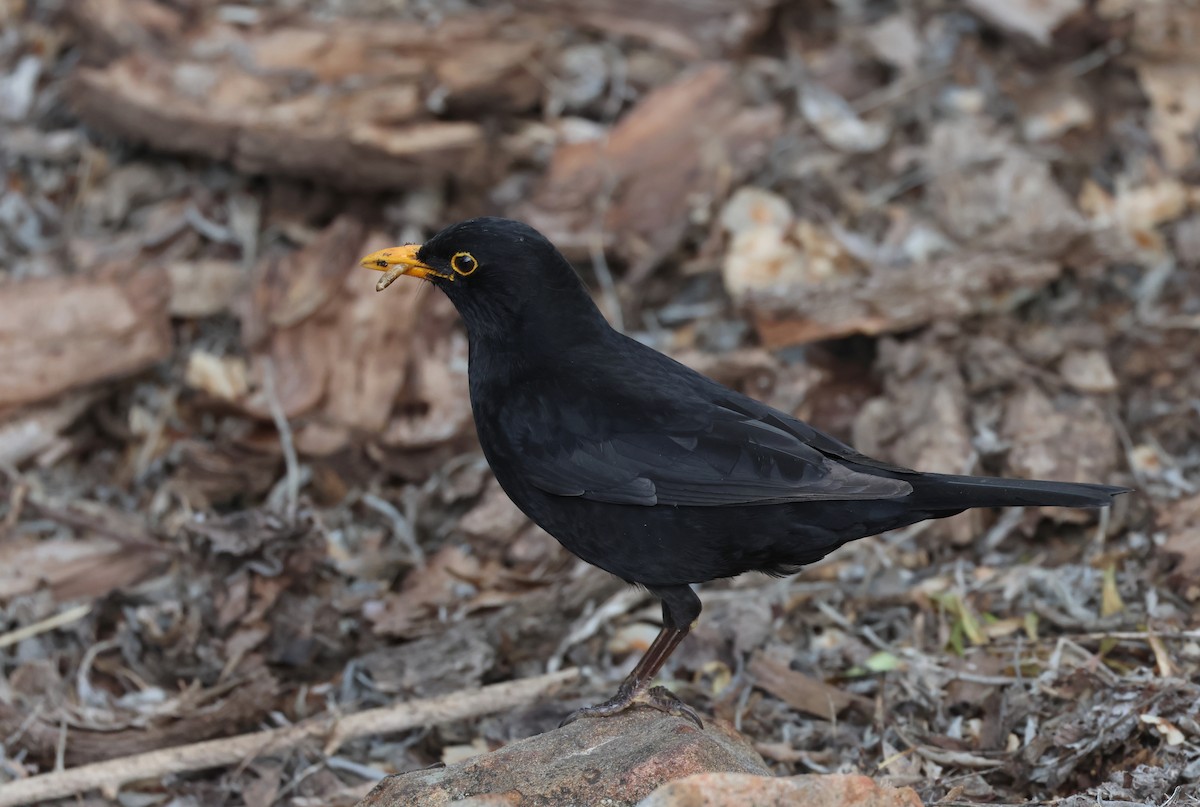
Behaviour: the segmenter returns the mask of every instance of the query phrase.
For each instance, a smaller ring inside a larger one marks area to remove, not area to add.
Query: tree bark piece
[[[65,391],[101,381],[132,375],[167,357],[171,348],[168,307],[169,283],[163,270],[139,271],[123,278],[59,277],[11,283],[0,288],[0,412],[9,407],[33,403]]]
[[[238,27],[208,17],[189,27],[173,17],[148,19],[139,36],[114,29],[112,0],[88,0],[71,14],[85,41],[95,43],[94,56],[113,59],[102,66],[83,66],[76,71],[70,96],[80,117],[96,128],[170,152],[199,155],[232,163],[241,172],[288,175],[318,180],[347,189],[384,189],[453,175],[469,185],[484,181],[483,171],[503,171],[504,157],[491,148],[482,126],[472,120],[436,120],[433,113],[512,114],[532,108],[541,97],[542,85],[534,70],[547,43],[547,21],[531,16],[481,13],[450,18],[433,28],[402,21],[347,21],[335,26],[313,19],[281,22],[264,13],[262,22]]]

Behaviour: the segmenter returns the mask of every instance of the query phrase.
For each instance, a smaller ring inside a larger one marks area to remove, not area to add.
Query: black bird
[[[469,389],[479,443],[500,485],[522,511],[577,556],[631,583],[643,585],[662,600],[663,629],[612,699],[568,717],[614,715],[638,702],[699,719],[664,688],[648,686],[699,616],[702,605],[690,585],[752,571],[782,576],[816,561],[848,541],[978,507],[1033,506],[1102,507],[1126,487],[922,473],[866,456],[802,421],[719,384],[610,327],[572,267],[548,239],[524,223],[498,218],[475,218],[447,227],[425,243],[380,250],[361,260],[364,267],[386,272],[376,289],[380,291],[402,274],[427,280],[448,295],[465,322],[469,340]]]

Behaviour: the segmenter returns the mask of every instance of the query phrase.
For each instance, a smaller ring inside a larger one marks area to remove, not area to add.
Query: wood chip
[[[82,392],[63,396],[48,404],[23,409],[13,413],[6,419],[0,419],[0,464],[14,467],[39,454],[54,445],[62,431],[71,425],[95,400],[96,394],[89,392]]]
[[[142,270],[119,277],[57,277],[0,285],[0,379],[0,408],[36,402],[68,390],[137,373],[165,358],[172,348],[168,314],[169,284],[162,270]]]

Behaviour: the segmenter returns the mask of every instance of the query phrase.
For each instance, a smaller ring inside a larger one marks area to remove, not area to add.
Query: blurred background
[[[357,258],[477,214],[505,214],[537,226],[573,259],[611,322],[662,351],[886,459],[929,470],[1128,484],[1139,489],[1107,514],[1046,510],[972,514],[852,544],[791,580],[748,577],[704,586],[705,617],[666,670],[684,700],[737,724],[779,772],[850,770],[915,786],[927,801],[1200,802],[1200,492],[1200,6],[1169,0],[515,0],[493,3],[386,0],[0,0],[0,780],[542,673],[549,667],[588,666],[587,683],[531,709],[350,742],[333,757],[303,745],[244,765],[124,788],[120,804],[349,805],[381,775],[459,759],[553,727],[568,710],[607,695],[657,629],[654,599],[576,561],[517,512],[495,485],[475,443],[466,392],[465,333],[445,298],[411,280],[378,294]]]

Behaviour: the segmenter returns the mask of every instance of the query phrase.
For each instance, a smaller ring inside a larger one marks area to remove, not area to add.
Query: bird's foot
[[[560,725],[565,726],[581,718],[610,717],[623,712],[637,705],[644,705],[669,714],[690,719],[699,729],[704,730],[703,722],[697,713],[665,687],[656,686],[645,689],[634,689],[623,685],[614,697],[602,703],[577,710],[566,717]]]

